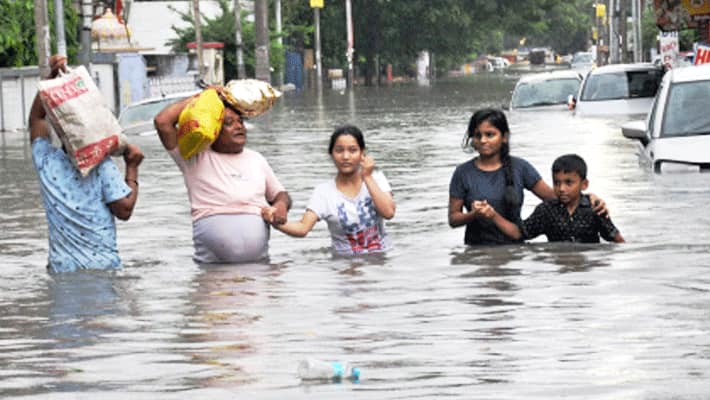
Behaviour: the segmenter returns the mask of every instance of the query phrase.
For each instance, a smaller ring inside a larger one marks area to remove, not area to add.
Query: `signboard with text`
[[[672,69],[678,66],[679,38],[678,40],[678,31],[670,31],[666,32],[660,31],[660,51],[662,63],[668,69]]]
[[[654,0],[654,9],[658,27],[664,31],[675,31],[690,28],[696,28],[710,21],[710,0]]]
[[[694,61],[695,65],[705,64],[710,63],[710,44],[702,43],[698,43],[696,48],[695,57]]]
[[[310,0],[310,7],[313,8],[323,8],[324,6],[324,0]]]

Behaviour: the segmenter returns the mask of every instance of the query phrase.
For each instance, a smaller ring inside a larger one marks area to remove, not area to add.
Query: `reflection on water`
[[[48,235],[26,139],[18,133],[1,133],[0,164],[0,251],[4,276],[0,280],[0,398],[235,398],[431,398],[450,397],[511,398],[701,398],[706,397],[710,324],[706,310],[710,300],[710,218],[704,210],[710,194],[710,174],[655,175],[639,165],[635,144],[621,137],[618,120],[581,120],[565,112],[510,113],[512,153],[530,161],[549,183],[551,162],[562,153],[577,152],[589,165],[590,191],[606,199],[614,221],[629,242],[623,246],[547,244],[542,237],[527,245],[465,248],[462,230],[447,227],[448,182],[456,165],[470,158],[458,146],[473,109],[506,103],[516,76],[492,75],[487,78],[434,82],[429,86],[410,85],[285,95],[267,116],[253,119],[248,145],[265,154],[294,199],[292,218],[299,218],[315,185],[334,176],[334,168],[327,154],[327,141],[335,125],[352,122],[365,130],[368,149],[393,186],[398,214],[387,226],[396,248],[387,255],[354,259],[332,257],[326,224],[319,223],[306,239],[294,239],[272,231],[270,263],[200,267],[192,262],[190,211],[181,175],[155,137],[132,138],[147,154],[141,170],[141,196],[131,222],[118,224],[119,249],[126,268],[121,272],[50,275],[45,270]],[[305,384],[296,377],[297,362],[306,357],[353,362],[363,370],[360,383]],[[527,192],[522,215],[531,213],[538,200]]]

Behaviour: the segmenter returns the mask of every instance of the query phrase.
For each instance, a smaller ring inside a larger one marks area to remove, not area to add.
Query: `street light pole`
[[[347,85],[348,88],[352,88],[354,79],[353,65],[354,41],[353,35],[352,14],[351,0],[345,0],[346,12],[347,40],[347,54],[346,52],[348,66]]]
[[[205,75],[205,67],[203,57],[203,48],[201,28],[200,14],[199,7],[199,0],[193,0],[193,13],[194,25],[196,40],[196,48],[198,63],[198,69],[199,79],[203,79]]]
[[[240,79],[245,79],[246,77],[244,61],[243,56],[243,45],[241,31],[241,13],[240,0],[234,0],[235,28],[236,59],[237,63],[237,77]]]
[[[642,25],[641,21],[643,14],[643,6],[644,2],[641,0],[633,0],[637,2],[637,11],[636,30],[636,34],[638,46],[638,62],[643,62],[643,46],[642,29]]]
[[[91,0],[81,0],[81,20],[80,47],[80,52],[78,58],[80,63],[88,69],[90,65],[91,51],[91,25],[93,14],[93,5]]]
[[[321,49],[320,26],[320,8],[314,8],[314,20],[315,50],[316,76],[316,82],[317,88],[320,88],[322,83],[322,70]]]
[[[283,47],[282,28],[281,2],[282,0],[274,0],[275,16],[276,31],[277,37],[277,41],[279,45],[279,50],[282,55],[284,51]],[[276,84],[280,86],[283,85],[284,72],[282,67],[278,73],[277,80]]]

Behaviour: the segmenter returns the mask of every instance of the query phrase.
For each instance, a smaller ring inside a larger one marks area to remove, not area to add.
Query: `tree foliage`
[[[435,54],[438,70],[461,63],[472,54],[498,53],[508,46],[515,48],[521,39],[525,37],[527,46],[549,46],[559,52],[570,52],[587,48],[592,24],[593,0],[497,0],[353,0],[353,20],[355,39],[356,60],[366,76],[371,76],[375,58],[381,62],[393,64],[400,72],[409,68],[420,51],[427,50]],[[321,32],[324,64],[335,67],[345,67],[346,35],[344,1],[326,1],[326,6],[321,12]],[[307,8],[307,2],[301,0],[302,7]],[[297,0],[285,0],[290,4]]]
[[[235,31],[236,21],[231,1],[225,0],[219,0],[220,14],[212,18],[208,18],[201,14],[201,30],[203,42],[214,41],[225,43],[223,51],[225,80],[233,79],[237,76],[236,43]],[[244,58],[245,69],[248,76],[254,76],[255,60],[255,24],[245,18],[246,12],[242,10],[241,22],[242,34],[242,47]],[[174,11],[180,14],[182,20],[189,24],[184,28],[172,27],[178,37],[167,42],[177,52],[187,52],[187,43],[195,41],[194,19],[191,12],[182,12],[173,8]],[[283,50],[277,42],[276,37],[272,34],[269,53],[271,67],[278,71],[283,69],[284,61]]]
[[[36,46],[36,41],[34,17],[34,0],[0,0],[0,67],[19,67],[29,65],[37,65],[38,61]],[[72,0],[63,0],[64,8],[65,39],[70,63],[74,62],[79,49],[79,18],[72,4]],[[50,42],[52,46],[52,52],[56,52],[55,20],[54,15],[54,3],[48,0],[50,29]]]
[[[368,78],[376,76],[376,63],[393,65],[397,74],[412,70],[418,53],[423,50],[433,52],[437,70],[444,70],[458,65],[479,54],[496,54],[506,49],[517,48],[524,37],[525,47],[550,47],[554,51],[564,54],[587,49],[591,43],[591,32],[595,22],[593,0],[351,0],[355,56],[354,62],[359,71]],[[347,68],[345,0],[325,0],[325,7],[320,10],[320,28],[323,68]],[[299,51],[313,47],[314,25],[314,13],[307,0],[281,0],[284,50]],[[208,22],[202,32],[206,39],[225,42],[225,60],[228,73],[234,60],[233,17],[227,0],[220,0],[224,15]],[[242,25],[248,72],[253,70],[253,24],[245,21]],[[184,43],[194,40],[194,30],[176,30]],[[643,28],[651,38],[656,36],[655,27],[651,26]],[[273,12],[270,12],[270,30],[274,30]],[[650,21],[653,13],[648,11],[643,19]],[[282,52],[272,51],[272,56],[282,56]],[[645,41],[645,47],[652,46],[651,41]],[[185,49],[181,43],[176,49]]]

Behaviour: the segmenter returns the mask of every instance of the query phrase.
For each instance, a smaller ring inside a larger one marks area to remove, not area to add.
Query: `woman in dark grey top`
[[[502,111],[495,109],[483,109],[475,112],[470,119],[465,140],[461,147],[467,148],[471,147],[478,152],[477,156],[457,167],[450,181],[448,219],[449,225],[453,228],[466,225],[464,242],[469,245],[486,244],[507,244],[517,242],[502,233],[491,220],[477,214],[473,206],[474,202],[483,202],[489,204],[500,214],[510,221],[520,225],[521,219],[520,215],[523,202],[523,188],[531,191],[542,200],[555,199],[555,193],[531,164],[520,158],[509,155],[509,141],[510,133],[506,117]],[[592,194],[592,200],[599,200],[599,204],[594,210],[606,215],[605,203]]]

